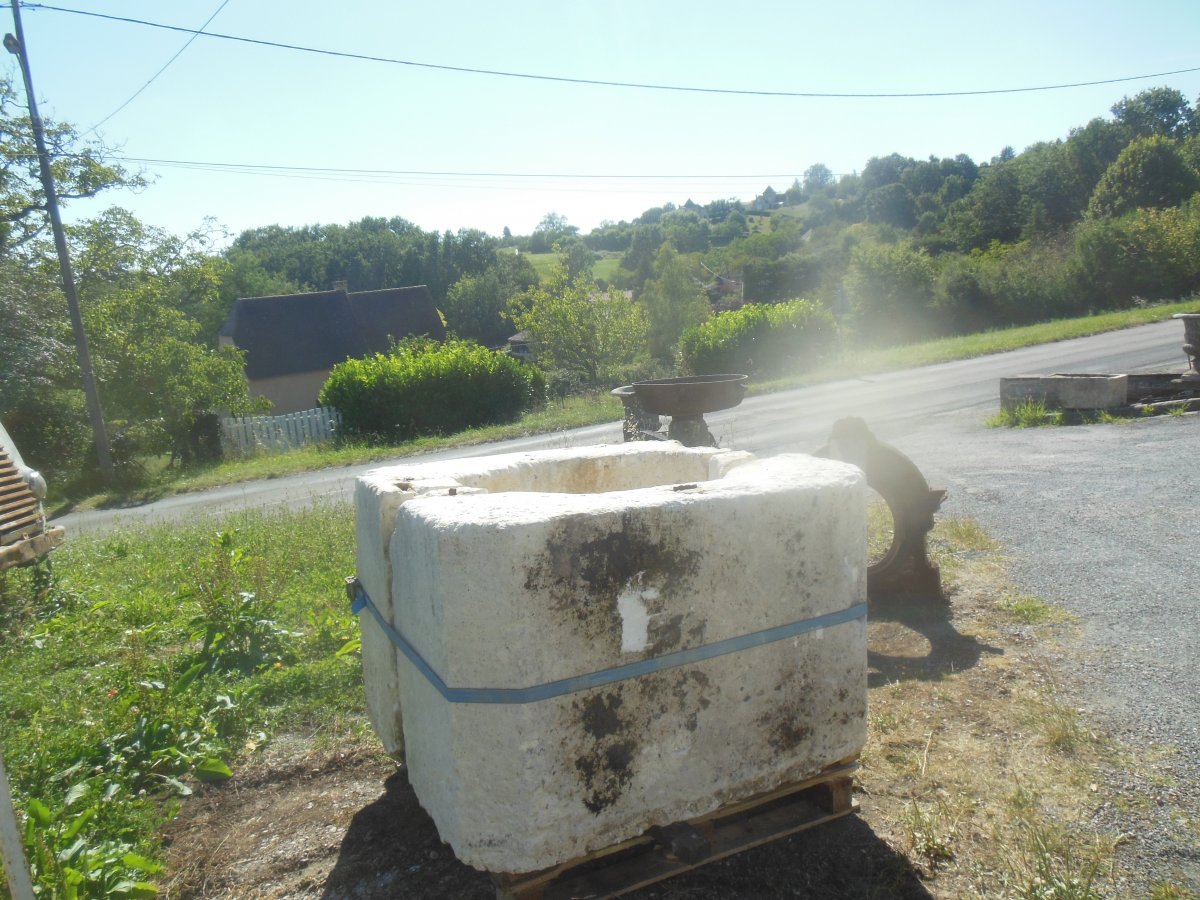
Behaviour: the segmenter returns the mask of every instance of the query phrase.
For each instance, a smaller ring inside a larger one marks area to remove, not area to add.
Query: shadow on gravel
[[[868,685],[872,688],[898,681],[917,680],[935,680],[948,673],[962,671],[975,666],[983,655],[999,655],[1003,650],[980,642],[976,637],[960,634],[951,622],[951,606],[946,601],[935,597],[907,595],[871,601],[868,616],[871,623]]]
[[[732,898],[809,897],[814,898],[894,898],[901,900],[933,900],[906,859],[886,845],[861,818],[851,815],[816,828],[724,859],[624,896],[646,900],[728,900]],[[493,900],[495,893],[490,877],[459,862],[441,840],[431,819],[421,808],[402,768],[386,779],[384,795],[355,814],[339,850],[337,861],[323,888],[322,900],[371,900],[400,897],[410,900]]]

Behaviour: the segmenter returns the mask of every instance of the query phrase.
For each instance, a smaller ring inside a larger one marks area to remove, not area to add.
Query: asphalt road
[[[1144,753],[1152,747],[1167,751],[1144,769],[1153,776],[1128,774],[1122,787],[1149,801],[1157,823],[1150,832],[1130,837],[1121,849],[1154,879],[1174,877],[1200,890],[1200,637],[1195,623],[1200,569],[1194,507],[1200,475],[1195,457],[1200,434],[1200,415],[1154,418],[1124,424],[1017,430],[984,428],[983,421],[998,408],[998,378],[1022,373],[1181,371],[1185,364],[1179,323],[1163,323],[995,355],[749,398],[737,408],[707,418],[720,446],[763,454],[811,450],[823,444],[835,419],[861,415],[878,435],[910,456],[933,484],[950,490],[942,513],[973,518],[1002,542],[1020,588],[1061,605],[1079,618],[1079,636],[1069,665],[1070,689],[1080,708]],[[252,483],[168,499],[133,510],[74,513],[58,520],[72,533],[106,529],[125,522],[186,517],[240,507],[348,498],[355,476],[375,464]],[[620,441],[618,423],[558,434],[424,455],[415,460]],[[1101,803],[1096,818],[1108,827],[1123,832],[1118,804]]]
[[[842,381],[749,398],[737,408],[707,417],[711,430],[721,446],[764,454],[812,450],[824,443],[833,421],[851,414],[865,418],[878,436],[905,448],[900,438],[937,428],[942,416],[970,412],[977,426],[997,408],[999,378],[1008,375],[1044,372],[1114,372],[1144,370],[1182,370],[1182,328],[1173,321],[1091,337],[1027,348],[1013,352]],[[160,521],[248,507],[281,504],[299,505],[315,501],[349,498],[355,478],[363,472],[389,463],[378,462],[239,484],[200,493],[178,495],[142,506],[119,510],[93,510],[65,515],[54,520],[75,534],[106,529],[140,521]],[[621,441],[619,422],[504,442],[435,452],[406,458],[411,461],[468,457],[498,453]]]

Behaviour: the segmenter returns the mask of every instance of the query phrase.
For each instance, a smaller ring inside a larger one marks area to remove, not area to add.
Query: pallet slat
[[[857,762],[843,763],[811,779],[720,808],[713,813],[650,832],[597,853],[540,872],[517,875],[493,875],[499,900],[571,900],[582,897],[592,900],[607,900],[724,858],[788,836],[855,812],[850,773],[857,768]]]

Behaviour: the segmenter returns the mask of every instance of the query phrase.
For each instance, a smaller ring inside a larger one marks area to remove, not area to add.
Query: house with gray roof
[[[219,344],[236,346],[245,352],[245,370],[253,396],[265,397],[272,402],[272,412],[278,414],[310,409],[318,405],[317,397],[335,364],[389,350],[391,342],[410,336],[424,336],[444,340],[446,330],[426,285],[349,293],[342,285],[331,291],[237,299],[220,332]]]

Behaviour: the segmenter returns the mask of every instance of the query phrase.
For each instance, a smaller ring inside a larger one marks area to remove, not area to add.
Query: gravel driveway
[[[1200,589],[1200,544],[1196,527],[1200,467],[1195,459],[1200,440],[1200,414],[1154,418],[1119,424],[1018,430],[982,428],[979,411],[956,412],[899,434],[880,435],[913,456],[933,484],[950,488],[944,514],[974,518],[1003,543],[1016,583],[1028,592],[1059,605],[1079,617],[1079,641],[1064,667],[1080,709],[1137,752],[1142,763],[1133,772],[1113,774],[1118,786],[1146,800],[1155,824],[1153,831],[1129,836],[1119,851],[1125,862],[1149,875],[1148,881],[1174,879],[1200,892],[1200,630],[1195,619]],[[1119,810],[1107,802],[1096,812],[1100,823],[1118,833],[1126,831]]]

